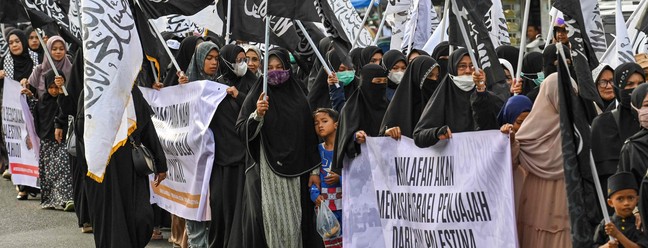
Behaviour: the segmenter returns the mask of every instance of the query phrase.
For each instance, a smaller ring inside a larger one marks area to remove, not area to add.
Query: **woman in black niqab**
[[[386,84],[373,83],[374,78],[383,78],[387,76],[387,72],[383,66],[372,64],[368,64],[363,67],[361,71],[361,82],[359,88],[351,96],[347,101],[340,114],[336,136],[335,151],[333,165],[333,170],[337,173],[341,171],[343,161],[345,156],[353,159],[360,152],[360,144],[356,142],[356,132],[363,131],[368,136],[378,136],[382,120],[389,103],[385,96]]]
[[[259,100],[263,89],[262,78],[253,86],[245,100],[239,115],[236,127],[240,137],[244,139],[249,153],[246,166],[245,181],[239,214],[241,223],[235,223],[233,232],[241,231],[242,233],[232,235],[229,241],[240,242],[239,247],[298,247],[300,242],[306,247],[313,247],[318,243],[312,221],[314,206],[309,197],[308,186],[309,173],[321,163],[318,151],[318,139],[314,130],[312,116],[301,83],[296,81],[291,71],[288,52],[284,49],[274,49],[269,51],[269,64],[281,65],[282,69],[268,70],[268,77],[275,83],[269,83],[267,89],[268,102]],[[263,116],[257,115],[257,103],[269,104]]]
[[[622,64],[617,67],[614,72],[614,85],[616,92],[616,96],[619,103],[616,109],[602,113],[595,118],[592,123],[591,133],[592,145],[591,149],[602,187],[607,185],[607,178],[615,173],[618,167],[621,148],[626,140],[631,136],[641,130],[637,116],[631,105],[631,99],[630,95],[633,89],[625,90],[628,81],[633,74],[640,74],[643,78],[641,82],[645,81],[645,75],[643,69],[637,64],[632,62]]]
[[[497,120],[497,116],[503,104],[501,99],[489,91],[477,92],[474,87],[470,90],[466,91],[458,87],[456,83],[448,77],[438,87],[431,99],[427,102],[420,119],[415,128],[413,136],[416,145],[420,147],[428,147],[436,144],[442,136],[447,136],[452,132],[461,132],[492,129],[498,129]],[[458,75],[458,63],[466,56],[468,56],[468,50],[463,47],[454,51],[448,61],[448,73],[451,75]]]
[[[444,41],[440,43],[434,48],[432,55],[431,53],[432,58],[436,60],[439,65],[439,81],[440,81],[444,80],[447,74],[448,63],[449,55],[449,43],[448,41]],[[429,92],[432,93],[434,92]]]
[[[429,56],[422,55],[415,58],[409,65],[402,80],[402,82],[396,91],[393,98],[388,107],[382,121],[380,134],[382,135],[390,128],[399,127],[401,135],[411,138],[415,127],[419,120],[428,99],[424,97],[423,90],[424,85],[432,85],[437,84],[435,80],[427,79],[434,69],[439,67],[437,62]]]
[[[539,84],[543,81],[544,77],[549,75],[544,74],[543,69],[543,54],[538,52],[530,52],[525,55],[522,62],[522,77],[523,81],[521,94],[527,96],[533,103],[539,92]]]

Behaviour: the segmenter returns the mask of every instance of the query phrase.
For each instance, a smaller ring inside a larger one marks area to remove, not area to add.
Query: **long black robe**
[[[212,216],[212,220],[209,225],[209,239],[210,247],[227,247],[234,218],[236,207],[237,198],[241,193],[244,178],[245,145],[239,137],[235,127],[239,112],[249,90],[258,79],[249,69],[243,77],[237,77],[221,60],[226,60],[231,63],[235,63],[236,58],[239,53],[245,51],[241,47],[234,45],[226,45],[220,51],[220,71],[222,76],[219,81],[227,85],[236,87],[239,92],[237,98],[227,95],[221,102],[209,125],[214,137],[216,149],[210,181],[210,205]]]
[[[90,178],[86,178],[86,185],[88,200],[90,206],[93,223],[93,231],[96,247],[113,247],[117,248],[130,247],[145,247],[151,239],[154,219],[150,198],[149,180],[147,176],[140,176],[135,171],[132,159],[132,151],[133,147],[129,141],[124,146],[119,148],[111,157],[110,161],[106,168],[103,183],[98,183]],[[167,172],[167,167],[165,155],[150,117],[153,113],[138,87],[134,87],[132,91],[133,100],[137,117],[137,128],[131,135],[136,143],[140,142],[152,152],[159,172]],[[77,116],[76,131],[78,137],[83,137],[84,114],[82,109]],[[84,143],[78,143],[79,150],[84,151]]]
[[[414,140],[416,145],[420,147],[427,147],[435,145],[439,140],[436,133],[444,126],[448,126],[452,133],[492,129],[498,129],[497,120],[497,116],[503,104],[501,99],[489,91],[481,92],[477,92],[474,88],[469,91],[464,91],[457,86],[450,78],[446,78],[446,80],[440,84],[434,95],[428,102],[414,130]],[[448,73],[452,75],[457,75],[457,65],[462,58],[467,55],[467,51],[464,47],[455,51],[449,59]]]
[[[385,96],[386,84],[375,84],[371,82],[374,77],[386,77],[388,72],[381,66],[373,64],[366,64],[361,71],[361,83],[359,87],[351,96],[341,111],[337,129],[332,170],[339,174],[343,165],[344,157],[354,158],[360,152],[360,145],[355,142],[355,132],[362,130],[369,136],[378,136],[380,129],[381,122],[389,103]]]
[[[293,178],[299,176],[302,216],[301,220],[303,247],[314,247],[322,244],[312,222],[314,214],[314,205],[309,196],[308,182],[309,172],[320,165],[321,160],[317,148],[318,142],[313,125],[313,121],[302,85],[292,77],[285,82],[277,86],[268,85],[268,94],[270,107],[263,118],[263,124],[259,133],[254,139],[249,140],[248,137],[252,137],[261,122],[249,117],[256,109],[256,103],[263,89],[261,77],[248,94],[240,112],[236,127],[240,137],[244,139],[247,147],[245,182],[243,193],[239,201],[228,247],[262,248],[266,246],[262,212],[261,180],[259,170],[259,165],[268,165],[277,176]],[[281,60],[285,68],[290,68],[288,53],[285,49],[274,49],[269,52],[269,56],[275,56]],[[268,161],[260,162],[261,145]]]
[[[434,59],[428,56],[422,55],[415,58],[408,67],[402,80],[400,85],[397,89],[392,100],[389,105],[382,121],[380,134],[382,135],[389,128],[397,126],[400,127],[401,134],[408,137],[413,138],[413,132],[415,127],[419,120],[428,99],[424,98],[422,91],[423,84],[427,81],[426,78],[433,68],[439,67]],[[434,84],[432,81],[427,84]]]

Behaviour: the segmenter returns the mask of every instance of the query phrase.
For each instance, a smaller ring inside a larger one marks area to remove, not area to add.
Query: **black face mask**
[[[431,98],[434,92],[435,91],[439,84],[437,80],[433,80],[429,79],[426,78],[421,86],[422,96],[424,101],[426,101]]]
[[[634,88],[632,89],[622,89],[620,95],[620,105],[624,107],[630,108],[631,104],[631,95],[634,89]]]

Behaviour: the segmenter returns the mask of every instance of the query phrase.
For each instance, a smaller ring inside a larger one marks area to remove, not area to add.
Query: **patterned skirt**
[[[41,190],[41,208],[60,207],[65,207],[66,202],[73,200],[72,177],[72,173],[66,148],[65,142],[58,143],[54,140],[44,139],[40,141],[39,174]]]

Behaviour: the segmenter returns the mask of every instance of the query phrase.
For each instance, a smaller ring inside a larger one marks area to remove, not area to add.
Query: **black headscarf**
[[[471,95],[476,90],[464,91],[461,89],[447,76],[438,87],[431,99],[427,102],[420,119],[416,126],[413,134],[416,145],[420,147],[428,147],[434,145],[439,141],[436,134],[445,126],[449,127],[453,133],[460,132],[480,130],[492,128],[490,125],[496,125],[496,118],[502,104],[501,99],[488,92],[481,94],[489,94],[485,102],[475,105],[481,108],[473,112],[473,106],[471,103]],[[469,53],[466,48],[461,48],[454,51],[449,58],[448,71],[449,75],[457,75],[457,66],[460,60]],[[485,124],[478,125],[480,120]]]
[[[307,96],[309,104],[312,112],[319,108],[332,108],[330,97],[328,81],[328,75],[325,70],[320,70],[318,75],[314,82],[314,83]],[[325,56],[326,61],[332,70],[337,71],[340,66],[342,62],[335,50],[330,50]],[[350,83],[344,87],[345,95],[345,99],[348,99],[351,95],[356,89],[358,85],[357,78]]]
[[[515,47],[508,45],[501,45],[495,49],[498,58],[504,59],[511,63],[512,66],[514,71],[510,72],[512,76],[513,75],[516,75],[517,65],[518,63],[519,49]]]
[[[528,52],[524,57],[522,63],[522,72],[524,75],[522,76],[523,82],[522,91],[522,95],[525,95],[530,98],[533,102],[539,91],[539,86],[531,79],[537,79],[537,73],[543,72],[543,54],[538,52]]]
[[[411,56],[415,53],[419,54],[419,56],[426,55],[426,56],[430,56],[430,54],[423,50],[419,49],[412,49],[408,55],[407,56],[408,61],[409,61]]]
[[[387,109],[381,125],[381,134],[389,128],[399,126],[402,135],[412,138],[413,131],[420,118],[422,112],[429,98],[425,98],[422,87],[425,87],[425,83],[432,84],[436,87],[436,81],[430,82],[426,78],[433,69],[439,66],[430,56],[422,55],[415,58],[407,68],[404,76],[400,85],[397,89]]]
[[[406,57],[401,51],[397,50],[388,50],[383,56],[381,63],[385,68],[388,72],[392,69],[392,67],[396,65],[399,61],[403,61],[407,67],[408,61]],[[392,89],[396,89],[399,85],[389,79],[388,82],[388,87]]]
[[[19,81],[24,78],[29,78],[34,68],[34,62],[31,57],[29,53],[30,49],[29,49],[27,36],[19,29],[14,29],[8,33],[7,38],[8,40],[12,34],[18,37],[22,44],[23,49],[21,54],[15,55],[10,52],[8,53],[13,60],[13,80]],[[4,70],[4,61],[0,65]]]
[[[642,128],[639,131],[627,139],[621,150],[619,165],[618,171],[632,172],[637,182],[641,182],[641,196],[646,197],[646,198],[639,198],[642,202],[639,207],[642,212],[642,221],[646,219],[645,215],[648,208],[644,203],[648,203],[648,183],[648,179],[645,177],[648,166],[645,161],[648,161],[648,129]],[[648,93],[648,84],[641,84],[632,92],[632,104],[636,105],[637,108],[641,108],[643,101]]]
[[[333,167],[338,171],[343,167],[342,162],[345,156],[352,158],[360,153],[360,146],[354,140],[356,131],[363,130],[369,136],[378,136],[382,120],[389,103],[385,95],[386,89],[386,85],[372,83],[372,79],[379,77],[387,77],[387,72],[381,65],[369,64],[363,67],[361,71],[361,82],[359,88],[351,96],[347,101],[340,114],[336,136],[335,155],[333,163]]]
[[[435,47],[431,56],[434,59],[439,63],[439,80],[441,80],[445,78],[447,74],[448,60],[448,59],[440,59],[441,56],[446,56],[449,58],[449,43],[448,41],[444,41],[440,43]]]
[[[354,66],[354,70],[356,71],[356,75],[359,76],[360,70],[363,65],[362,62],[362,54],[363,48],[357,47],[356,47],[349,52],[349,56]]]
[[[296,81],[292,74],[289,80],[279,85],[267,85],[270,106],[264,117],[263,123],[259,134],[263,141],[264,150],[272,170],[279,175],[289,177],[295,177],[309,172],[320,164],[321,160],[317,149],[318,141],[313,125],[313,120],[301,83]],[[256,110],[256,103],[263,89],[262,77],[253,87],[248,94],[241,109],[237,123],[238,133],[245,133],[250,114]],[[275,49],[269,50],[269,56],[278,58],[286,69],[291,70],[288,52],[284,49]],[[259,162],[261,139],[257,138],[247,142],[251,154],[255,161]]]
[[[632,62],[628,62],[620,65],[615,69],[614,74],[614,79],[615,93],[616,97],[619,102],[620,106],[626,108],[630,108],[629,104],[630,102],[630,95],[633,90],[623,90],[627,84],[628,80],[633,74],[638,73],[645,79],[646,77],[645,73],[643,69],[639,64]]]
[[[360,66],[361,68],[366,65],[370,63],[372,57],[377,53],[383,54],[382,50],[379,47],[375,46],[368,46],[364,48],[361,53],[361,64]]]
[[[180,69],[186,73],[194,53],[195,53],[196,47],[199,41],[203,41],[202,37],[194,36],[189,36],[182,41],[179,49],[175,58],[177,62]],[[177,71],[175,67],[171,67],[168,71],[166,76],[164,80],[164,86],[170,86],[177,85],[178,83]]]
[[[256,81],[257,77],[251,71],[247,70],[246,74],[239,78],[226,63],[229,63],[233,67],[236,62],[237,55],[242,52],[245,53],[243,48],[239,46],[233,44],[224,45],[220,50],[219,72],[222,77],[219,81],[227,85],[232,86],[236,86],[239,91],[243,90],[245,91],[249,90]]]
[[[37,53],[38,55],[39,64],[40,63],[42,63],[44,58],[44,49],[40,42],[38,44],[38,48],[36,49],[31,49],[28,44],[26,45],[30,48],[29,49]],[[31,34],[31,32],[37,31],[31,26],[28,26],[25,30],[24,32],[28,39]]]
[[[544,49],[543,54],[543,69],[545,76],[549,76],[551,74],[555,72],[557,72],[557,66],[553,63],[558,60],[557,49],[555,45],[556,44],[550,44]],[[562,47],[565,49],[565,54],[568,54],[569,49],[565,46]]]
[[[37,118],[37,131],[39,138],[43,139],[47,138],[50,139],[54,139],[54,134],[55,126],[54,124],[56,116],[57,116],[59,107],[57,103],[57,96],[53,96],[46,92],[40,98],[37,104],[36,112]],[[55,74],[53,70],[51,70],[44,75],[44,79],[47,90],[53,83],[54,85]],[[59,75],[65,78],[63,71],[58,70]]]

